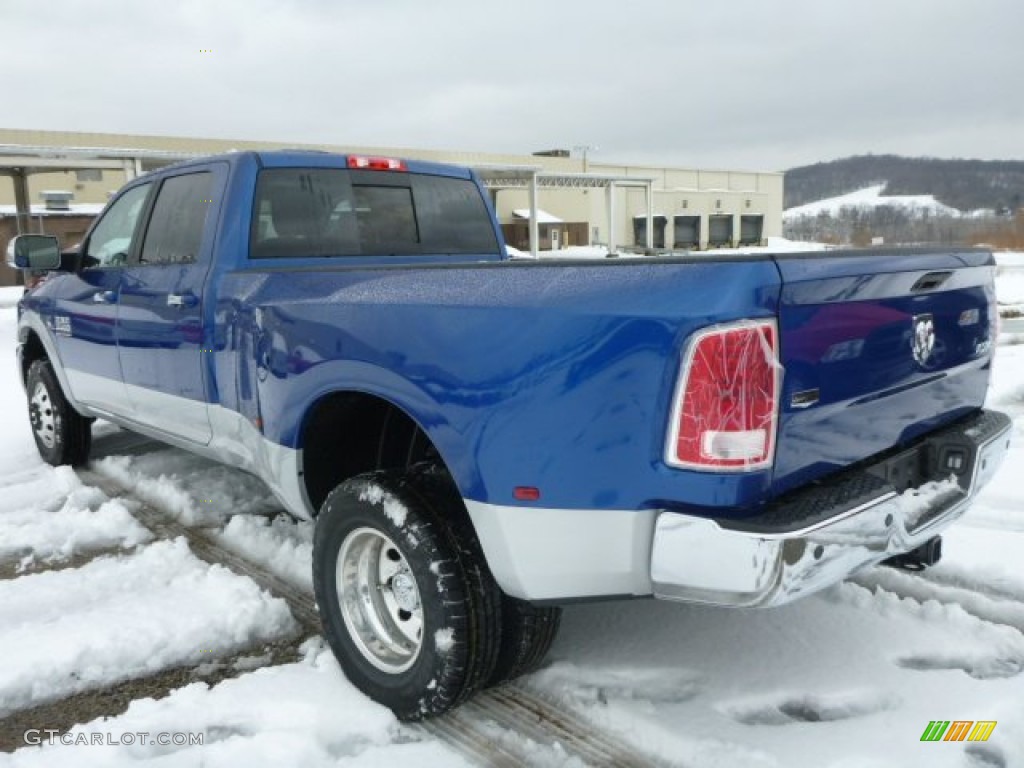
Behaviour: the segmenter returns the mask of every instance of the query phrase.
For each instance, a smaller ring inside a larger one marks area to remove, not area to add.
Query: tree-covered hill
[[[991,209],[1001,212],[1019,209],[1024,203],[1024,161],[987,161],[958,159],[910,158],[892,155],[867,155],[848,158],[791,169],[785,175],[785,207],[789,208],[836,196],[879,183],[887,183],[883,195],[931,194],[940,202],[963,211]]]

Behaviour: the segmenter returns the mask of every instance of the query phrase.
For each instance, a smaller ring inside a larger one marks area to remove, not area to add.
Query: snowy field
[[[1007,463],[972,511],[946,535],[943,563],[921,576],[879,568],[796,604],[769,611],[747,612],[647,601],[569,606],[547,667],[524,682],[528,689],[671,764],[697,768],[937,766],[971,768],[1024,766],[1024,488],[1017,474],[1024,466],[1024,346],[1004,334],[988,403],[1014,415],[1016,442]],[[109,498],[67,470],[42,465],[34,448],[13,361],[14,291],[0,291],[0,388],[5,405],[0,443],[0,721],[24,709],[164,670],[242,654],[260,667],[265,644],[297,636],[287,605],[242,577],[198,559],[183,540],[158,540],[133,520],[131,499]],[[74,745],[23,746],[23,739],[0,744],[0,766],[413,766],[457,766],[465,764],[449,747],[403,725],[349,685],[319,638],[302,641],[296,662],[257,668],[213,686],[197,679],[159,700],[138,697],[121,716],[79,724],[69,733]],[[223,544],[272,570],[301,589],[309,589],[311,527],[277,514],[277,506],[257,480],[174,449],[150,446],[148,450],[99,459],[92,470],[134,489],[134,494],[192,526],[206,526]],[[986,720],[998,723],[987,744],[921,743],[920,737],[931,720]],[[204,746],[116,743],[139,733],[203,733]],[[1007,265],[999,274],[1000,304],[1024,303],[1024,274]],[[577,765],[558,749],[537,746],[534,765]],[[97,425],[98,443],[119,437],[110,425]],[[94,733],[114,745],[87,745]]]

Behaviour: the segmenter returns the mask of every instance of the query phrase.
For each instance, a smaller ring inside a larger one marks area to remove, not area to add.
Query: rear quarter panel
[[[770,473],[716,476],[670,469],[662,460],[671,398],[685,341],[696,328],[739,318],[775,316],[779,287],[778,270],[769,259],[731,262],[652,263],[645,261],[560,265],[531,263],[387,268],[341,267],[323,269],[261,268],[224,274],[218,308],[219,335],[248,369],[267,437],[287,447],[301,447],[303,418],[315,401],[334,390],[365,391],[386,398],[409,413],[434,441],[467,499],[514,506],[513,487],[525,485],[541,489],[540,507],[628,509],[701,506],[741,507],[756,500],[768,487]]]

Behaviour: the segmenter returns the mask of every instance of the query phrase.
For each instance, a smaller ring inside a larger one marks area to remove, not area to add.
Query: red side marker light
[[[516,500],[525,501],[536,501],[540,499],[540,492],[538,488],[535,487],[519,486],[514,488],[513,496]]]

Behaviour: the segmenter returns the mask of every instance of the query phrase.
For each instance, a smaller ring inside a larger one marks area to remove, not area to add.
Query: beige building
[[[537,156],[336,145],[299,145],[295,143],[0,129],[0,175],[17,164],[22,147],[26,165],[37,165],[31,158],[44,158],[54,171],[37,168],[27,177],[28,194],[36,220],[33,232],[46,225],[37,218],[46,215],[46,207],[67,204],[66,195],[44,193],[71,193],[70,210],[83,206],[83,213],[106,201],[127,179],[182,158],[236,150],[288,148],[321,149],[336,152],[395,156],[489,168],[537,169],[550,179],[538,191],[537,204],[547,223],[541,226],[540,249],[573,245],[607,244],[612,231],[615,246],[642,246],[646,241],[647,190],[640,187],[585,188],[578,183],[580,174],[619,179],[652,180],[653,246],[688,249],[759,243],[782,232],[783,174],[774,172],[746,172],[609,164],[567,156],[568,152]],[[497,212],[511,244],[522,248],[522,213],[530,208],[528,189],[491,185]],[[15,202],[14,184],[0,177],[0,218],[12,216]],[[89,168],[89,150],[104,160]]]

